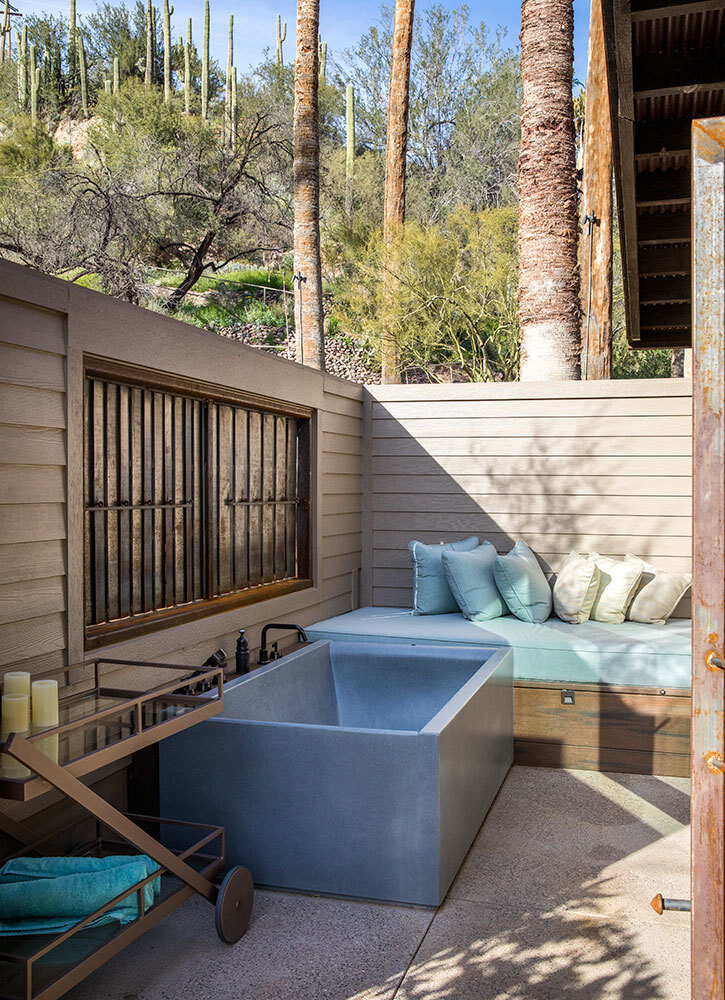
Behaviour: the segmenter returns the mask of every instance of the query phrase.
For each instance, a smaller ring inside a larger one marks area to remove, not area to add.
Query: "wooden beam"
[[[657,121],[638,122],[635,127],[635,150],[637,155],[675,151],[689,154],[691,139],[691,120],[687,119],[672,119]]]
[[[690,302],[687,303],[657,305],[645,304],[641,306],[640,326],[643,331],[647,329],[669,330],[690,329],[692,309]]]
[[[612,125],[613,157],[619,221],[627,334],[631,342],[639,339],[638,265],[637,224],[635,200],[633,74],[632,59],[632,31],[629,0],[608,0],[602,4],[603,24]]]
[[[691,303],[691,279],[689,273],[678,276],[669,275],[665,276],[649,276],[640,278],[640,306],[667,303]]]
[[[669,330],[643,330],[639,342],[628,342],[631,349],[678,349],[691,347],[692,339],[691,328],[683,328],[677,331]]]
[[[696,0],[690,3],[679,0],[641,0],[632,0],[632,22],[646,21],[655,19],[697,14],[725,9],[725,0]]]
[[[637,222],[637,239],[640,246],[648,244],[689,243],[691,236],[691,215],[689,211],[661,214],[644,214],[639,216]]]
[[[667,276],[690,275],[691,270],[689,245],[667,245],[663,246],[649,245],[642,245],[640,249],[639,257],[640,265],[640,278],[645,278],[651,276]]]
[[[645,171],[637,174],[636,185],[636,203],[638,207],[650,207],[689,203],[690,199],[690,170],[685,168],[674,170]]]
[[[583,192],[581,212],[589,221],[584,225],[580,237],[580,251],[582,319],[581,334],[583,349],[582,378],[587,379],[611,378],[612,330],[612,176],[613,164],[611,123],[602,22],[602,0],[591,0],[583,159]]]
[[[651,54],[639,54],[634,61],[633,90],[635,100],[667,95],[725,89],[725,53],[719,48],[715,49],[689,51],[685,53]]]

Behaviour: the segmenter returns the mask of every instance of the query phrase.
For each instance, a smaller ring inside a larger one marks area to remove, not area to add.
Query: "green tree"
[[[461,207],[452,213],[444,226],[408,222],[390,258],[387,253],[379,230],[348,264],[334,304],[344,328],[365,339],[380,358],[381,329],[394,333],[402,369],[412,366],[422,369],[432,381],[441,377],[446,369],[454,368],[474,381],[517,379],[518,371],[518,326],[516,302],[516,212],[511,208],[486,210],[476,213]],[[382,279],[391,258],[395,268],[391,295]]]

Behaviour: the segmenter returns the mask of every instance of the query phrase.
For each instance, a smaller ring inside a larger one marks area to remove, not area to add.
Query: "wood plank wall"
[[[547,572],[554,573],[570,550],[595,551],[620,558],[629,551],[671,570],[689,571],[691,564],[691,383],[689,379],[552,383],[370,387],[366,404],[366,434],[370,435],[364,470],[364,523],[366,527],[361,602],[380,606],[411,607],[412,577],[407,544],[413,538],[430,543],[478,534],[505,552],[521,537],[537,552]],[[684,603],[677,613],[689,614]]]
[[[65,549],[66,527],[66,343],[64,315],[0,299],[0,668],[48,669],[63,665],[66,645]]]
[[[233,657],[238,627],[246,627],[252,649],[258,645],[262,626],[271,621],[294,621],[304,626],[357,607],[361,561],[361,519],[362,387],[227,341],[190,326],[0,261],[0,673],[9,668],[47,669],[83,659],[83,562],[76,550],[82,549],[82,366],[84,354],[153,368],[311,406],[316,410],[314,536],[315,587],[165,629],[103,648],[104,656],[199,664],[221,645]],[[281,638],[280,649],[291,640]]]

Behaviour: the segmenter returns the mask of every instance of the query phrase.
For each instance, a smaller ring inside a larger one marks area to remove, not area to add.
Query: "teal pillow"
[[[546,621],[552,613],[552,593],[548,582],[533,552],[524,542],[518,541],[508,554],[497,556],[494,565],[494,579],[499,590],[510,611],[522,621],[536,623]]]
[[[494,578],[494,565],[497,555],[496,548],[485,540],[478,548],[467,551],[448,550],[441,553],[446,578],[460,610],[466,619],[479,622],[488,621],[507,614],[507,608],[497,588]]]
[[[445,576],[442,559],[443,551],[461,551],[473,549],[478,546],[478,538],[473,536],[461,541],[432,545],[427,545],[417,541],[411,541],[408,546],[412,557],[414,581],[413,613],[417,615],[445,614],[458,612],[458,606]]]

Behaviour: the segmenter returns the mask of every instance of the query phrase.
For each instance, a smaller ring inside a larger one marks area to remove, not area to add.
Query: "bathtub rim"
[[[246,725],[293,728],[305,731],[328,731],[344,733],[360,733],[408,736],[437,736],[444,730],[479,689],[489,680],[511,653],[511,647],[411,642],[392,645],[390,652],[422,648],[438,651],[449,650],[456,653],[467,652],[481,658],[481,664],[473,673],[420,729],[390,729],[253,719],[218,715],[207,721],[223,723],[242,723]],[[363,643],[340,640],[320,639],[284,655],[280,659],[256,668],[249,673],[225,683],[225,692],[237,689],[261,676],[284,667],[316,648],[349,645],[359,652],[361,646],[368,646],[379,655],[382,643],[376,642]]]

